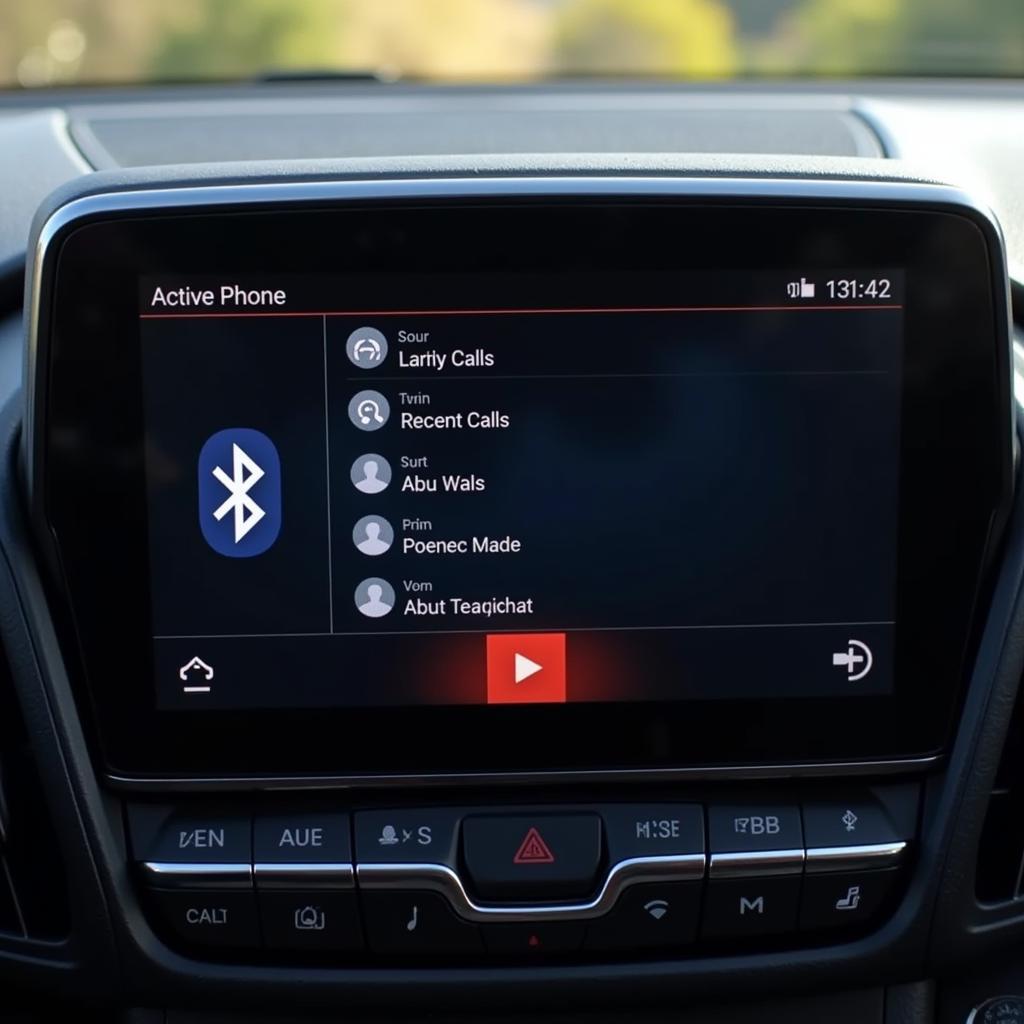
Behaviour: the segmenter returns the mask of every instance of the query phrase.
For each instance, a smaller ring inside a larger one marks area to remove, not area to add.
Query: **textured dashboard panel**
[[[881,156],[881,141],[863,120],[840,104],[746,103],[742,106],[695,98],[633,95],[626,97],[549,97],[544,103],[531,96],[469,96],[459,97],[370,97],[328,101],[167,104],[82,109],[72,112],[72,135],[95,166],[137,166],[193,162],[452,154],[630,152],[695,153],[769,153],[798,155]]]

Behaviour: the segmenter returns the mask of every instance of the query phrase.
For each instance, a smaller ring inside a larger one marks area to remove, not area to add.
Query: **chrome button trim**
[[[943,758],[936,756],[877,761],[843,761],[646,769],[503,772],[436,773],[419,775],[384,775],[376,774],[341,776],[256,775],[155,777],[106,773],[105,779],[113,788],[123,791],[160,792],[225,791],[289,791],[366,788],[421,789],[457,784],[485,786],[508,785],[534,785],[567,780],[578,782],[603,783],[639,781],[654,782],[688,780],[739,780],[848,777],[865,774],[891,775],[932,770],[942,763]]]
[[[802,848],[794,849],[713,853],[710,858],[709,877],[714,878],[773,877],[800,874],[804,868],[805,852]]]
[[[358,887],[369,890],[392,889],[432,891],[443,895],[457,914],[467,920],[480,923],[553,921],[569,919],[582,920],[601,917],[610,911],[625,888],[636,883],[699,881],[705,874],[705,854],[686,854],[673,856],[634,858],[617,863],[610,870],[599,894],[590,902],[537,905],[484,905],[476,903],[469,897],[457,872],[443,864],[358,864],[356,871]]]
[[[908,849],[908,843],[904,841],[896,841],[891,843],[873,844],[856,846],[811,848],[806,851],[806,872],[811,873],[820,873],[853,870],[876,869],[891,867],[902,861]]]
[[[353,863],[255,863],[253,873],[257,889],[263,890],[272,889],[276,890],[351,889],[355,888],[355,871]]]
[[[190,889],[207,888],[230,889],[247,889],[252,887],[252,866],[247,863],[207,863],[146,861],[139,865],[147,883],[152,887],[167,889]]]

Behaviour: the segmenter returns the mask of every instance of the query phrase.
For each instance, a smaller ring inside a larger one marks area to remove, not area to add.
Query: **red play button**
[[[566,702],[565,648],[565,633],[543,633],[539,634],[492,634],[487,636],[487,678],[488,704]]]

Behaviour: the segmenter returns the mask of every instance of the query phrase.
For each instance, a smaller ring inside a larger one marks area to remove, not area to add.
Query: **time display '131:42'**
[[[884,278],[875,278],[863,280],[851,278],[849,279],[834,279],[826,281],[826,286],[829,298],[842,300],[857,299],[890,299],[892,292],[891,280]]]

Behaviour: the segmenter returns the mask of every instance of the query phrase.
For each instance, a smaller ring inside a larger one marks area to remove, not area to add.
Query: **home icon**
[[[202,679],[208,682],[214,678],[214,669],[209,665],[198,657],[194,657],[179,669],[179,678],[184,682],[188,682],[192,679]]]

